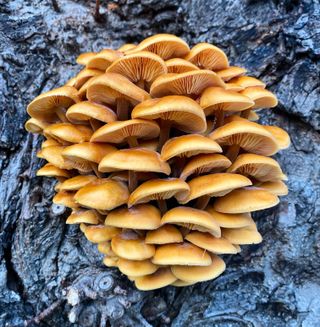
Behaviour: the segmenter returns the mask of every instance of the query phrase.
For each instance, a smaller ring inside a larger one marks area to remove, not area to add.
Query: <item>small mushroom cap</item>
[[[212,132],[209,136],[211,138],[221,145],[223,146],[228,145],[238,145],[245,150],[253,153],[267,156],[271,156],[277,152],[279,148],[276,140],[271,133],[266,130],[263,126],[256,123],[243,120],[233,121],[218,128]]]
[[[189,71],[198,70],[200,69],[195,65],[186,60],[179,58],[174,58],[167,60],[165,63],[167,67],[167,72],[170,73],[184,73]]]
[[[182,95],[194,97],[199,95],[207,88],[212,86],[216,86],[220,87],[225,88],[225,85],[222,79],[212,71],[208,70],[194,70],[183,73],[177,74],[170,73],[161,75],[152,83],[150,91],[151,96],[155,98],[158,97],[162,97],[170,95]]]
[[[60,188],[60,190],[67,191],[76,191],[88,184],[89,184],[97,179],[97,177],[93,175],[79,175],[68,179],[61,183]]]
[[[263,182],[268,181],[273,181],[283,179],[288,179],[283,173],[280,166],[277,161],[269,157],[253,154],[246,153],[238,156],[234,163],[228,168],[227,172],[233,173],[237,173],[241,174],[245,176],[252,177],[259,181]]]
[[[226,157],[220,154],[201,154],[192,158],[184,167],[181,173],[180,178],[186,180],[190,176],[194,174],[198,175],[211,172],[211,173],[223,171],[231,165],[231,161]]]
[[[163,120],[170,121],[174,127],[188,133],[201,133],[205,131],[207,127],[205,116],[202,109],[196,101],[184,96],[168,96],[158,99],[152,99],[142,102],[133,109],[132,114],[132,118],[139,118],[151,120],[161,119]]]
[[[269,132],[270,133],[271,133],[276,140],[278,146],[281,150],[284,149],[288,148],[290,145],[290,137],[286,131],[279,127],[275,126],[267,126],[269,125],[263,127]]]
[[[136,46],[136,44],[135,44],[128,43],[124,44],[120,47],[117,50],[117,51],[126,52],[126,51],[134,49]]]
[[[158,246],[152,259],[152,263],[159,265],[182,265],[203,266],[207,266],[211,264],[211,258],[209,254],[204,250],[190,243],[186,242],[185,243],[171,244],[167,244]]]
[[[85,227],[83,232],[85,236],[89,241],[93,243],[97,243],[109,241],[113,238],[118,234],[119,234],[121,230],[117,228],[108,226],[100,225],[89,225]]]
[[[189,187],[187,183],[180,179],[176,178],[170,178],[166,179],[155,179],[147,181],[142,184],[135,189],[131,194],[128,201],[128,207],[141,203],[146,203],[153,200],[168,199],[174,196],[178,196],[180,194],[189,194]]]
[[[253,222],[250,213],[230,214],[217,212],[213,207],[214,206],[210,205],[205,210],[213,217],[220,227],[227,228],[239,228],[248,226],[252,224]]]
[[[27,110],[28,113],[31,117],[39,119],[39,120],[52,121],[56,119],[55,113],[58,108],[62,108],[66,109],[75,103],[79,102],[78,91],[74,87],[68,86],[64,86],[59,88],[58,88],[42,94],[37,97],[28,105]]]
[[[212,174],[196,177],[188,182],[190,189],[190,193],[186,196],[183,194],[177,197],[178,201],[184,204],[194,199],[198,198],[202,196],[219,197],[223,196],[228,193],[235,189],[247,186],[252,185],[252,182],[246,177],[238,174],[222,173],[215,173],[217,174]]]
[[[156,122],[140,119],[131,119],[131,120],[111,122],[105,125],[100,128],[93,134],[91,138],[91,142],[98,142],[119,143],[123,143],[127,138],[132,137],[140,138],[145,139],[152,139],[158,137],[160,132],[160,128]]]
[[[179,287],[184,287],[193,285],[197,282],[190,282],[179,280],[177,280],[171,284],[172,286]]]
[[[161,220],[161,225],[168,224],[176,224],[187,228],[191,230],[197,230],[203,232],[208,232],[216,237],[220,237],[221,233],[219,225],[209,213],[205,211],[188,207],[180,206],[172,209],[166,212],[163,216]]]
[[[117,267],[118,257],[112,257],[114,256],[108,257],[110,256],[105,256],[103,260],[103,264],[108,267]]]
[[[253,109],[270,108],[277,106],[278,102],[278,101],[275,95],[271,92],[263,88],[259,87],[251,87],[241,91],[241,94],[246,96],[254,101],[254,104]]]
[[[215,278],[222,274],[225,270],[226,266],[223,260],[219,257],[211,253],[211,259],[212,261],[210,265],[206,266],[196,266],[192,267],[188,266],[175,266],[171,267],[172,273],[179,279],[189,282],[197,282],[210,280]]]
[[[86,52],[81,54],[77,57],[76,62],[81,65],[87,65],[88,61],[96,55],[96,53],[94,52]]]
[[[63,169],[61,169],[53,165],[53,164],[48,163],[45,165],[37,171],[36,175],[38,176],[51,177],[62,177],[69,178],[70,176],[69,172],[67,170]]]
[[[158,146],[159,142],[159,139],[157,138],[155,139],[147,140],[143,140],[139,142],[139,147],[145,149],[155,151],[157,151]]]
[[[87,97],[91,102],[104,103],[111,105],[115,105],[117,99],[122,98],[128,101],[133,105],[135,105],[141,102],[150,98],[149,94],[134,84],[128,79],[120,74],[110,73],[104,73],[104,74],[94,78],[90,80],[90,82],[87,88]]]
[[[159,76],[163,74],[167,73],[167,68],[165,63],[162,58],[155,54],[150,52],[144,51],[126,55],[125,57],[120,58],[113,63],[107,70],[107,72],[115,73],[120,74],[126,77],[134,83],[138,82],[141,80],[151,83]]]
[[[110,255],[113,251],[111,249],[111,242],[109,241],[106,241],[98,243],[97,248],[99,252],[103,254]]]
[[[77,74],[73,81],[72,86],[79,90],[83,85],[85,83],[90,79],[93,77],[100,75],[104,73],[100,70],[96,69],[91,69],[85,68]]]
[[[66,147],[60,146],[50,146],[43,148],[41,151],[42,155],[45,159],[46,160],[53,165],[61,169],[65,169],[70,170],[73,168],[69,163],[68,164],[64,158],[63,159],[62,153],[65,148]]]
[[[254,102],[249,98],[242,94],[232,91],[228,90],[218,87],[210,87],[205,90],[202,94],[200,100],[200,105],[203,109],[206,116],[208,116],[220,110],[228,112],[239,112],[247,109],[253,106]]]
[[[222,229],[222,236],[232,243],[240,245],[253,244],[258,244],[262,242],[262,238],[261,234],[257,231],[256,226],[255,224],[249,226],[240,228]]]
[[[274,206],[279,203],[279,198],[273,194],[265,190],[252,187],[254,188],[245,188],[233,191],[225,196],[220,198],[215,201],[214,205],[214,209],[219,212],[224,213],[236,214],[240,213],[251,212],[266,209]]]
[[[234,78],[229,81],[231,83],[239,85],[245,88],[257,87],[262,88],[262,89],[266,87],[265,83],[258,79],[250,76],[240,76],[235,78]]]
[[[116,255],[122,258],[130,260],[145,260],[150,258],[154,256],[155,250],[155,246],[148,244],[146,244],[144,240],[135,233],[130,230],[129,231],[125,231],[119,234],[112,239],[111,243],[112,249]]]
[[[55,204],[64,206],[70,208],[75,209],[79,207],[79,205],[75,202],[74,198],[74,194],[73,192],[69,192],[59,191],[53,198],[52,202]]]
[[[189,53],[189,54],[184,58],[194,64],[202,69],[215,70],[220,70],[228,68],[229,64],[228,59],[226,55],[222,50],[215,46],[211,44],[207,43],[199,43],[193,47]]]
[[[239,251],[234,247],[233,244],[226,239],[222,237],[218,238],[209,233],[205,233],[196,231],[193,231],[186,235],[185,239],[189,241],[191,243],[201,248],[209,251],[210,252],[217,254],[235,254]]]
[[[166,161],[176,156],[181,157],[189,157],[194,156],[201,153],[210,153],[223,152],[219,144],[207,137],[201,135],[195,134],[190,135],[185,135],[173,138],[167,141],[162,148],[161,153],[161,158]]]
[[[113,152],[105,156],[101,161],[99,165],[99,171],[104,172],[111,172],[119,170],[131,170],[135,171],[156,172],[163,173],[169,175],[171,171],[170,166],[166,162],[162,160],[160,156],[157,152],[145,149],[137,148],[133,148],[131,149],[124,149]]]
[[[269,182],[260,183],[257,185],[256,186],[260,188],[268,191],[273,194],[277,196],[284,196],[288,194],[288,188],[287,186],[284,182],[280,181],[267,181]]]
[[[142,230],[152,230],[157,229],[160,225],[161,215],[159,209],[149,204],[142,204],[134,207],[128,208],[122,208],[116,209],[110,212],[107,216],[105,221],[105,225],[117,227],[122,228]]]
[[[244,88],[244,87],[238,84],[227,82],[225,84],[225,89],[228,91],[239,92],[245,89]]]
[[[126,203],[129,197],[129,193],[127,187],[124,183],[110,179],[97,179],[97,180],[88,185],[85,186],[78,191],[77,192],[74,197],[76,202],[85,207],[90,208],[101,210],[111,210],[117,207]]]
[[[139,277],[149,275],[154,273],[158,268],[159,267],[155,265],[149,260],[143,260],[139,261],[123,259],[124,258],[119,258],[118,262],[117,263],[118,268],[123,274],[128,275],[134,277]]]
[[[126,52],[127,55],[140,51],[148,51],[154,53],[160,57],[165,60],[172,58],[179,57],[183,57],[190,51],[189,47],[185,41],[178,37],[174,35],[170,34],[158,34],[147,38],[138,44],[135,48],[131,49]]]
[[[93,119],[106,123],[108,123],[116,120],[117,117],[114,111],[108,107],[86,101],[82,101],[82,102],[72,105],[67,111],[66,115],[69,121],[76,124],[81,123],[87,122],[88,120]]]
[[[42,134],[44,129],[48,126],[48,123],[35,118],[30,118],[25,124],[25,128],[28,132],[38,134]]]
[[[59,146],[60,144],[59,142],[53,139],[50,138],[48,139],[43,142],[42,141],[41,148],[42,149],[43,149],[50,146]]]
[[[52,124],[48,126],[44,129],[44,135],[55,139],[59,142],[80,143],[89,141],[92,135],[92,130],[90,127],[83,125],[78,125],[76,126],[69,123],[55,123],[57,124]]]
[[[254,121],[252,122],[258,121],[260,117],[259,116],[256,112],[251,110],[249,114],[248,119],[250,121]]]
[[[148,231],[146,235],[145,242],[148,244],[159,244],[178,243],[183,242],[183,237],[180,231],[175,227],[171,225],[164,225],[157,229],[152,231]]]
[[[87,69],[97,69],[103,71],[104,71],[115,61],[123,55],[121,52],[110,49],[105,49],[97,53],[88,60],[86,66]]]
[[[87,210],[81,209],[77,209],[73,211],[72,211],[71,215],[67,218],[66,223],[67,224],[78,224],[82,223],[89,224],[93,224],[95,225],[100,223],[100,215],[94,210]]]
[[[244,68],[236,66],[230,66],[227,68],[223,69],[216,72],[218,76],[222,78],[222,80],[227,81],[228,81],[236,77],[237,77],[241,76],[245,74],[247,70]]]
[[[154,273],[150,275],[139,277],[135,279],[135,285],[139,290],[144,291],[148,291],[165,287],[175,282],[176,278],[172,273],[170,269],[171,268],[160,268]]]

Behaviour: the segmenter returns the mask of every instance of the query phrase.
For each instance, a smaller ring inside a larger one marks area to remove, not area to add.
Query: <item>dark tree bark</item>
[[[0,149],[1,176],[0,181],[0,326],[191,326],[320,326],[320,262],[319,258],[320,210],[320,135],[319,82],[320,32],[319,27],[320,9],[318,0],[243,1],[173,0],[115,1],[109,11],[103,1],[100,11],[105,23],[96,23],[93,17],[95,1],[58,0],[59,11],[52,5],[52,1],[13,0],[0,2],[0,84],[1,88]],[[27,117],[25,110],[27,103],[40,93],[61,85],[81,68],[75,65],[75,57],[81,52],[119,45],[123,42],[137,42],[150,35],[161,32],[173,33],[183,37],[191,44],[201,41],[207,41],[222,47],[231,59],[231,63],[245,66],[251,74],[264,80],[279,97],[279,107],[263,114],[263,123],[277,124],[290,132],[292,139],[292,147],[276,156],[288,176],[290,194],[274,209],[255,216],[264,239],[261,245],[244,247],[241,254],[226,258],[227,269],[223,276],[214,281],[183,289],[169,288],[153,292],[139,292],[115,270],[104,267],[95,246],[86,241],[77,226],[65,226],[66,213],[51,205],[53,190],[52,181],[35,177],[35,172],[44,163],[35,157],[42,138],[26,134],[23,125]]]

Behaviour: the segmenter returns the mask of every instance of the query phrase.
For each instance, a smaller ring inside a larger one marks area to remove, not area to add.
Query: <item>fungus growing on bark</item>
[[[168,286],[183,287],[218,277],[225,269],[225,262],[217,256],[240,253],[242,246],[261,243],[262,238],[250,213],[272,207],[279,203],[279,196],[287,195],[288,189],[284,182],[287,178],[277,161],[269,157],[290,145],[289,135],[280,127],[254,123],[259,117],[256,110],[275,107],[278,102],[275,95],[267,90],[264,82],[246,75],[246,68],[230,66],[227,56],[221,49],[207,43],[196,44],[191,50],[185,41],[171,34],[160,34],[149,37],[138,44],[125,44],[116,50],[104,49],[96,53],[84,53],[77,58],[77,62],[85,67],[63,86],[36,97],[26,108],[31,117],[25,124],[26,130],[46,137],[37,156],[48,162],[36,174],[56,179],[54,203],[71,209],[65,224],[78,224],[85,237],[97,246],[97,251],[104,255],[103,263],[106,267],[115,267],[141,290],[151,290]]]

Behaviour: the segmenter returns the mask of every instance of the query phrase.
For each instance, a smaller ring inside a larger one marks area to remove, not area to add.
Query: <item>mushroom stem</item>
[[[95,131],[101,127],[101,125],[98,121],[94,119],[90,119],[89,122],[93,130],[94,131]]]
[[[210,198],[210,196],[209,195],[206,195],[199,197],[196,202],[196,205],[195,205],[197,209],[204,210],[207,206],[209,202]]]
[[[116,102],[117,104],[117,114],[118,120],[122,120],[123,121],[128,119],[129,109],[129,103],[126,99],[122,98],[118,98]]]
[[[232,162],[234,162],[238,155],[240,150],[240,146],[236,144],[232,144],[234,145],[231,145],[228,149],[226,153],[226,157]]]
[[[135,171],[129,170],[129,180],[128,182],[129,186],[128,184],[129,191],[130,193],[134,191],[137,187],[137,177]]]
[[[142,79],[140,79],[137,83],[136,85],[142,89],[144,90],[145,88],[145,81]]]
[[[158,206],[162,215],[166,213],[167,211],[167,205],[165,200],[163,199],[159,199],[158,201],[157,199]]]
[[[138,147],[139,145],[136,137],[134,136],[129,136],[127,139],[127,143],[129,144],[130,148]]]
[[[223,110],[218,110],[216,114],[216,117],[215,128],[218,128],[222,126],[224,122],[224,114]]]
[[[103,178],[103,174],[102,173],[98,171],[98,164],[92,162],[91,164],[90,162],[90,165],[95,174],[98,178]]]
[[[251,111],[251,108],[247,109],[241,112],[240,117],[247,119],[248,119]]]
[[[179,177],[181,173],[183,168],[184,168],[186,161],[186,157],[176,157],[175,162],[173,175],[175,176],[173,177]]]
[[[169,139],[171,126],[171,122],[169,121],[164,120],[160,120],[160,134],[158,147],[158,151],[160,152],[165,142]]]
[[[109,211],[105,210],[97,210],[97,211],[100,215],[104,216],[108,215]]]
[[[56,113],[59,118],[62,122],[68,122],[67,118],[66,117],[66,113],[65,115],[66,111],[65,108],[61,107],[59,107],[56,109]]]

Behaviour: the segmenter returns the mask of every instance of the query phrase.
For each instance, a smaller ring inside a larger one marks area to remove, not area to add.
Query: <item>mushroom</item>
[[[28,132],[38,134],[43,134],[43,130],[49,125],[47,122],[34,118],[30,118],[25,124],[25,128]]]
[[[175,196],[177,199],[179,195],[185,197],[189,194],[189,187],[187,183],[180,179],[176,178],[169,178],[167,179],[155,179],[147,181],[143,183],[134,190],[130,195],[128,202],[128,207],[141,203],[146,203],[153,200],[157,200],[161,213],[166,213],[167,209],[165,200]]]
[[[89,59],[86,64],[86,68],[89,69],[96,69],[101,71],[105,71],[111,64],[123,55],[121,52],[110,49],[105,49],[101,51],[92,56]]]
[[[205,69],[217,71],[228,68],[229,64],[228,59],[226,55],[222,50],[215,46],[208,43],[199,43],[192,48],[187,56],[184,58],[197,66],[202,69]]]
[[[91,224],[95,225],[101,223],[101,215],[97,212],[94,210],[76,209],[72,211],[73,212],[69,216],[66,221],[66,224],[78,224],[82,223],[87,224]]]
[[[207,266],[178,266],[176,265],[171,267],[171,270],[174,276],[179,279],[188,282],[197,282],[210,280],[215,278],[222,274],[226,267],[224,261],[219,257],[211,253],[211,264]]]
[[[105,211],[106,210],[111,210],[126,203],[128,199],[129,195],[128,189],[124,183],[110,179],[98,179],[93,182],[85,186],[78,190],[74,197],[75,201],[80,205],[84,207],[89,208]]]
[[[81,54],[77,57],[76,62],[81,65],[87,65],[88,61],[96,55],[96,53],[94,52],[86,52]]]
[[[111,256],[113,252],[111,249],[111,239],[110,241],[106,241],[98,243],[97,248],[100,253]]]
[[[188,96],[192,98],[197,98],[205,89],[209,87],[214,86],[225,88],[225,85],[222,79],[215,73],[209,70],[194,70],[183,73],[177,74],[170,73],[161,75],[152,83],[150,91],[150,95],[153,97],[162,97],[170,95],[183,95]]]
[[[92,175],[77,175],[79,176],[75,176],[66,180],[61,183],[60,188],[61,191],[76,191],[85,186],[88,184],[89,184],[97,179],[97,177]]]
[[[271,126],[267,125],[263,127],[268,131],[268,132],[272,134],[274,138],[275,138],[279,148],[281,150],[288,148],[290,145],[290,138],[287,132],[281,128],[280,128],[276,126]]]
[[[105,225],[128,229],[145,230],[154,230],[160,227],[161,215],[159,210],[155,207],[149,204],[142,204],[129,208],[119,208],[109,212],[107,216],[105,221]]]
[[[100,142],[113,143],[120,144],[126,142],[128,143],[130,147],[136,147],[139,145],[137,139],[153,139],[159,136],[160,130],[159,126],[156,122],[140,119],[130,119],[132,120],[110,122],[97,130],[91,137],[91,142]]]
[[[101,124],[116,121],[117,117],[113,110],[105,106],[89,102],[90,101],[83,101],[74,105],[73,105],[67,110],[66,115],[69,121],[75,124],[83,124],[89,122],[93,130],[94,131],[101,127]]]
[[[234,78],[241,76],[243,76],[246,72],[247,70],[244,68],[236,66],[228,66],[230,67],[217,71],[216,70],[216,74],[224,81],[227,82]]]
[[[76,209],[80,206],[75,202],[74,197],[75,192],[71,192],[59,191],[53,198],[52,202],[55,204],[64,206],[68,208]]]
[[[117,60],[108,68],[106,72],[112,73],[116,73],[125,76],[132,82],[144,90],[144,89],[149,90],[151,83],[159,76],[163,74],[167,73],[167,68],[165,63],[162,58],[155,54],[150,52],[145,51],[141,51],[130,54]]]
[[[190,51],[189,47],[186,42],[185,42],[180,38],[174,35],[168,34],[158,34],[153,36],[152,36],[145,39],[141,42],[134,48],[126,51],[126,55],[127,55],[141,51],[148,51],[154,53],[159,56],[164,60],[171,59],[169,58],[184,57]]]
[[[262,89],[263,89],[266,87],[265,83],[258,79],[250,76],[239,76],[229,80],[230,83],[238,85],[244,88],[258,87]]]
[[[88,240],[93,243],[99,243],[107,241],[109,241],[113,238],[120,233],[121,230],[117,228],[108,226],[100,225],[89,225],[81,224],[83,233]]]
[[[89,80],[93,77],[100,75],[104,73],[100,70],[96,69],[90,69],[86,68],[82,70],[77,74],[72,83],[72,86],[76,88],[78,90]]]
[[[274,206],[279,203],[279,198],[273,194],[267,191],[257,188],[254,187],[250,188],[246,188],[235,190],[231,192],[223,197],[221,197],[214,202],[214,209],[219,212],[224,213],[236,214],[240,213],[251,212],[266,209]]]
[[[266,181],[268,182],[259,183],[254,186],[258,186],[256,187],[263,189],[277,196],[284,196],[288,194],[288,188],[284,182],[280,181]]]
[[[183,242],[183,237],[180,231],[174,226],[166,224],[162,226],[155,230],[148,231],[146,235],[145,242],[148,244],[155,244],[159,245],[162,244],[175,243],[179,243]]]
[[[204,266],[208,266],[212,263],[210,255],[204,250],[188,242],[182,243],[167,244],[158,246],[152,259],[151,260],[153,264],[160,265],[176,265]]]
[[[54,122],[59,118],[63,122],[67,122],[65,114],[66,110],[72,105],[80,101],[78,95],[78,91],[74,87],[68,86],[64,86],[50,91],[42,94],[37,97],[28,105],[27,110],[28,114],[33,118],[44,121],[50,122]]]
[[[238,228],[234,228],[222,229],[222,236],[228,240],[230,242],[234,244],[242,245],[251,244],[258,244],[262,242],[262,238],[261,234],[257,231],[256,225],[254,223],[251,225],[246,227]]]
[[[206,120],[202,108],[193,100],[184,96],[168,96],[158,99],[152,99],[142,102],[133,109],[132,114],[132,118],[138,118],[150,120],[159,120],[160,130],[160,138],[158,148],[160,150],[169,137],[171,126],[187,133],[203,133],[206,129]]]
[[[108,267],[117,267],[117,263],[119,259],[117,256],[109,256],[111,257],[105,256],[103,259],[103,264]]]
[[[178,225],[186,228],[190,230],[195,230],[203,232],[208,232],[216,237],[220,237],[221,235],[220,227],[214,219],[208,212],[201,210],[188,207],[179,206],[172,209],[166,212],[163,216],[161,220],[161,225],[170,224]]]
[[[55,166],[52,164],[48,163],[38,170],[36,174],[37,176],[50,177],[55,177],[60,181],[64,181],[65,179],[70,177],[70,173],[66,170]]]
[[[118,268],[123,274],[134,277],[140,277],[152,274],[157,271],[159,267],[151,262],[150,260],[128,260],[123,258],[119,258],[117,265]]]
[[[179,58],[173,58],[166,61],[165,62],[167,68],[167,72],[170,73],[175,73],[175,74],[179,73],[183,73],[195,70],[199,70],[199,68],[193,64],[186,60]]]
[[[200,154],[190,159],[184,167],[181,173],[180,178],[185,180],[192,175],[200,175],[206,173],[213,173],[220,172],[224,170],[229,167],[232,163],[228,158],[223,155],[219,154]]]
[[[106,73],[92,79],[89,84],[86,91],[88,99],[93,102],[101,103],[111,105],[115,105],[117,109],[117,115],[119,120],[125,120],[128,118],[129,110],[129,106],[132,105],[134,106],[141,102],[150,98],[149,94],[134,84],[128,79],[120,74],[110,73]]]
[[[55,145],[57,146],[49,146],[42,149],[41,152],[44,159],[46,160],[51,164],[61,169],[71,170],[73,168],[65,159],[62,155],[62,153],[65,148],[66,147],[59,145]]]
[[[120,51],[124,53],[125,52],[129,50],[133,50],[136,46],[136,44],[135,44],[128,43],[124,44],[116,50],[119,51]]]
[[[219,173],[196,177],[188,182],[190,189],[189,195],[188,193],[183,193],[177,196],[178,201],[183,204],[187,203],[194,199],[198,199],[196,207],[200,209],[204,209],[207,205],[211,197],[220,197],[225,195],[235,189],[247,186],[252,185],[252,182],[247,178],[239,174]]]
[[[172,286],[179,287],[183,287],[190,286],[196,284],[196,282],[190,282],[179,280],[177,280],[171,284]]]

